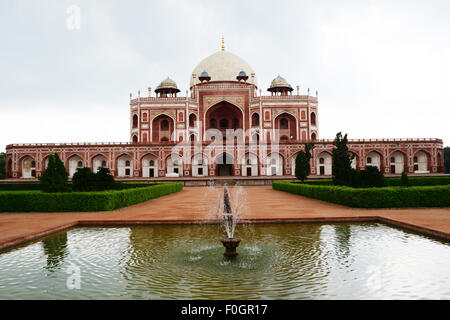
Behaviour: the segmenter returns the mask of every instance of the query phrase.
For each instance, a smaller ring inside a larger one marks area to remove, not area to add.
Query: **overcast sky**
[[[346,132],[352,138],[442,138],[445,146],[450,144],[450,1],[211,1],[85,0],[0,0],[0,152],[10,143],[54,142],[117,142],[129,140],[129,93],[146,95],[148,86],[154,88],[168,76],[175,80],[184,96],[193,69],[204,58],[220,49],[221,35],[225,36],[225,49],[240,56],[253,67],[265,95],[272,79],[280,74],[294,87],[299,84],[302,92],[319,90],[319,138],[333,138],[338,131]],[[76,21],[72,5],[80,9],[80,25]]]

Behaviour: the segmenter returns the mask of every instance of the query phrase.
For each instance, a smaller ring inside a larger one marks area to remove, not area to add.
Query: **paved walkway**
[[[214,207],[217,203],[217,196],[210,188],[198,187],[185,187],[183,191],[136,205],[110,212],[68,213],[0,213],[0,248],[17,244],[66,228],[78,225],[95,224],[159,223],[190,223],[209,222],[213,223],[217,221],[212,212]],[[264,222],[326,221],[376,220],[394,224],[450,239],[450,208],[420,209],[354,209],[274,190],[267,186],[259,187],[244,187],[246,206],[242,214],[243,221]],[[231,193],[236,192],[237,188],[232,188]]]

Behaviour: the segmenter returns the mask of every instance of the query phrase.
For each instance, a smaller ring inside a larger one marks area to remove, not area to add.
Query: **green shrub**
[[[291,183],[300,183],[312,185],[332,185],[333,183],[331,179],[318,179],[316,180],[305,180],[304,182],[296,181]]]
[[[336,147],[332,149],[332,167],[333,185],[350,185],[351,171],[351,162],[355,156],[349,153],[347,134],[346,133],[343,137],[341,132],[337,132],[333,145]]]
[[[351,185],[354,187],[370,188],[373,187],[384,187],[385,185],[384,181],[384,177],[377,167],[373,166],[366,166],[366,168],[365,169],[360,171],[359,174],[359,185]]]
[[[84,167],[86,168],[78,168],[74,175],[73,174],[72,183],[72,190],[76,192],[82,192],[95,191],[97,190],[96,181],[96,174],[94,174],[90,168]]]
[[[82,192],[60,193],[46,193],[39,191],[4,191],[0,192],[0,212],[70,212],[93,211],[109,211],[147,201],[165,195],[183,190],[183,184],[179,182],[174,183],[166,183],[122,190],[115,190],[99,192]]]
[[[306,143],[305,146],[305,151],[302,150],[298,152],[295,161],[295,175],[299,180],[304,181],[310,173],[310,160],[312,157],[311,152],[315,147],[314,143]]]
[[[427,186],[446,185],[450,185],[450,176],[443,176],[441,177],[409,177],[408,179],[410,187],[411,186]],[[386,186],[401,186],[401,178],[386,178],[385,181]]]
[[[95,178],[96,190],[101,191],[115,189],[116,185],[114,178],[110,173],[110,170],[107,168],[103,168],[102,166],[95,175]]]
[[[408,176],[404,170],[401,175],[401,186],[404,187],[408,187],[409,185],[409,180]]]
[[[412,186],[425,186],[446,185],[450,185],[450,176],[434,177],[428,177],[408,177],[409,185]],[[319,179],[315,180],[305,180],[303,183],[313,185],[333,185],[331,179]],[[385,176],[384,181],[386,186],[401,186],[401,178],[393,177],[386,178]],[[353,169],[352,172],[357,177],[352,179],[357,179],[359,172]],[[301,183],[297,181],[291,183]],[[356,184],[359,185],[359,183]]]
[[[0,179],[5,179],[6,175],[6,153],[2,153],[4,152],[0,153]]]
[[[41,190],[48,193],[59,192],[67,192],[71,190],[68,187],[68,174],[65,168],[64,164],[60,159],[57,153],[53,155],[49,155],[48,160],[48,164],[47,168],[43,174],[39,179],[40,180]]]
[[[41,188],[40,184],[36,183],[0,183],[0,191],[24,191],[37,190],[41,190]]]
[[[385,208],[408,207],[446,207],[450,206],[450,185],[444,186],[413,187],[407,188],[388,187],[380,188],[353,188],[342,186],[325,186],[304,184],[276,181],[272,183],[273,189],[288,192],[299,195],[356,208]]]

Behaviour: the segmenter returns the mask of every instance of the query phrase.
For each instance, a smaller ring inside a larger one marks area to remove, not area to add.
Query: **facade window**
[[[135,134],[133,137],[133,143],[137,143],[138,142],[138,138]]]
[[[418,162],[418,157],[416,156],[414,156],[413,160],[414,162]]]
[[[324,164],[324,158],[320,158],[319,160],[319,164]]]
[[[104,160],[103,160],[101,165],[102,167],[106,167],[107,165],[106,161]]]
[[[137,128],[138,126],[138,117],[139,116],[135,115],[133,117],[133,128]]]
[[[252,127],[256,127],[259,126],[259,114],[255,113],[252,116]]]
[[[82,161],[78,161],[77,165],[78,167],[82,167],[83,165]]]
[[[391,162],[394,163],[395,162],[395,158],[393,157],[391,157]]]
[[[372,158],[371,157],[367,157],[367,163],[370,163],[368,164],[372,163]]]
[[[315,141],[316,139],[316,133],[312,133],[311,138],[312,141]]]
[[[130,162],[131,161],[127,160],[126,159],[125,166],[129,167],[130,166]]]
[[[144,113],[143,116],[143,122],[147,122],[148,120],[147,113]]]
[[[289,127],[289,123],[287,119],[286,118],[282,118],[280,121],[280,129],[288,129]]]
[[[154,160],[150,160],[149,164],[151,165],[149,166],[154,166],[155,163]]]
[[[168,131],[169,129],[169,124],[168,120],[165,119],[161,121],[161,131]]]
[[[195,126],[196,116],[193,114],[192,113],[189,117],[189,127],[193,127]]]
[[[229,125],[229,123],[227,119],[221,119],[220,122],[220,129],[227,129]]]
[[[316,125],[316,116],[314,112],[312,112],[311,115],[311,123],[312,125]]]

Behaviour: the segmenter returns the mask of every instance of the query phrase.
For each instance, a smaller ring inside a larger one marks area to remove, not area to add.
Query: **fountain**
[[[241,241],[241,238],[234,238],[234,232],[237,221],[237,219],[233,216],[233,212],[232,208],[230,204],[230,199],[228,187],[224,187],[223,198],[223,221],[226,232],[228,237],[226,238],[222,238],[221,241],[225,248],[226,249],[224,255],[230,258],[237,256],[236,248],[238,247]]]

